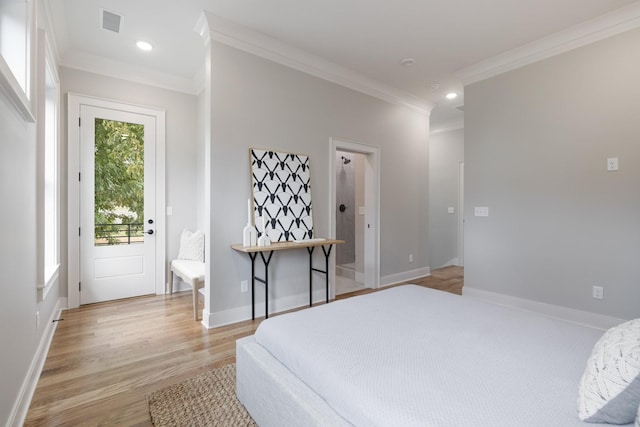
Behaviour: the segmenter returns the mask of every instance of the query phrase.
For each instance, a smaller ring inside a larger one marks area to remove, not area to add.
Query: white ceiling
[[[442,100],[448,91],[463,92],[463,84],[456,75],[476,64],[597,18],[621,8],[636,10],[640,1],[628,0],[352,0],[268,0],[48,0],[46,5],[51,14],[59,58],[62,65],[122,77],[137,75],[142,80],[162,86],[195,93],[199,88],[197,78],[201,75],[204,48],[202,39],[194,29],[200,15],[205,10],[219,17],[248,28],[344,68],[436,107],[432,113],[432,124],[461,120],[463,112],[453,107],[463,104],[463,96],[453,101]],[[122,14],[122,31],[118,34],[100,29],[99,8]],[[152,52],[141,52],[134,45],[141,38],[155,46]],[[415,58],[415,66],[403,67],[399,62],[406,57]]]

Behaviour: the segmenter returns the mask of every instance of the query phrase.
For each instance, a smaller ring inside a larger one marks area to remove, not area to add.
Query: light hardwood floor
[[[235,340],[254,333],[262,318],[210,330],[193,320],[190,291],[168,296],[149,296],[84,306],[78,309],[64,311],[54,337],[27,416],[25,426],[151,426],[145,397],[153,391],[222,365],[235,361]],[[459,267],[448,267],[433,271],[431,276],[411,281],[419,285],[461,294],[463,283],[463,269]],[[365,290],[339,296],[339,300],[371,291]]]

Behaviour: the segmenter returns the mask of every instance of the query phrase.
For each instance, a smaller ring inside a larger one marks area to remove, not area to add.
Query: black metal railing
[[[104,246],[142,243],[144,239],[144,223],[133,223],[131,224],[95,224],[95,246]]]

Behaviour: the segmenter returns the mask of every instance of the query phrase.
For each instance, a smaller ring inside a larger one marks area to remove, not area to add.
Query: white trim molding
[[[208,329],[215,328],[248,320],[251,318],[251,304],[247,304],[242,306],[214,313],[203,310],[203,316],[202,325]],[[269,312],[270,316],[283,312],[299,308],[308,307],[309,301],[309,294],[307,292],[298,294],[269,300]],[[312,299],[314,304],[324,303],[326,299],[324,287],[321,289],[313,290]],[[257,319],[264,317],[265,309],[265,303],[263,301],[255,303],[255,315]]]
[[[62,310],[66,309],[67,305],[67,299],[63,297],[58,299],[42,335],[40,341],[23,382],[7,422],[6,426],[19,426],[23,425],[27,415],[29,407],[44,365],[57,325],[56,320],[60,318]]]
[[[435,135],[454,131],[464,129],[464,118],[457,119],[451,120],[444,122],[432,127],[430,131],[430,135]]]
[[[380,287],[387,287],[393,285],[420,278],[426,277],[431,275],[430,267],[426,267],[417,269],[394,274],[384,276],[380,278]]]
[[[640,27],[640,1],[634,3],[559,32],[524,45],[480,62],[460,70],[455,74],[466,86],[539,61],[622,33]]]
[[[503,306],[532,312],[573,323],[602,330],[606,330],[610,328],[626,321],[626,320],[556,305],[511,296],[465,286],[463,289],[463,295],[472,298]]]
[[[195,95],[201,91],[200,80],[196,81],[196,78],[200,79],[202,74],[194,70],[195,75],[193,79],[178,76],[158,71],[147,67],[137,66],[89,54],[74,51],[66,53],[60,60],[60,65],[69,68],[98,74],[110,77],[184,93]]]
[[[329,145],[328,170],[327,170],[329,194],[329,200],[327,201],[329,222],[328,227],[331,239],[336,237],[336,220],[335,215],[336,209],[335,154],[337,150],[361,154],[365,156],[364,175],[364,191],[365,221],[366,227],[364,231],[364,271],[362,281],[367,288],[376,289],[380,287],[380,210],[381,148],[341,138],[331,137]],[[335,262],[332,262],[330,272],[330,298],[335,298]]]
[[[213,40],[302,72],[391,103],[409,108],[419,113],[428,115],[434,106],[429,102],[375,80],[292,46],[247,27],[237,24],[205,11],[200,17],[194,30],[207,42]]]

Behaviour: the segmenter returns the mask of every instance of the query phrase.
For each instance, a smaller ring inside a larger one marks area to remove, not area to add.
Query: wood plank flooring
[[[151,426],[146,399],[151,392],[213,368],[235,361],[235,340],[253,334],[262,318],[210,330],[193,320],[192,301],[190,291],[177,294],[164,296],[150,296],[90,305],[64,311],[59,322],[27,416],[25,426]],[[448,267],[432,271],[431,276],[409,282],[428,287],[461,294],[463,283],[463,269],[459,267]],[[371,292],[366,290],[342,295],[340,299]]]

